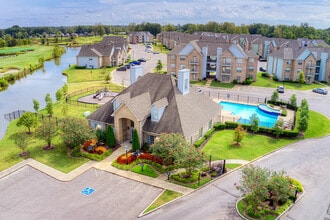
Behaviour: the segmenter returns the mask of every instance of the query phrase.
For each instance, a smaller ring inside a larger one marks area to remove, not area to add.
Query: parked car
[[[136,61],[132,61],[128,64],[140,65],[141,63],[142,62]]]
[[[259,70],[263,72],[266,72],[266,69],[264,67],[260,67]]]
[[[323,88],[316,88],[312,90],[313,92],[325,95],[327,95],[328,92],[327,89]]]
[[[129,64],[125,64],[127,65],[123,65],[128,69],[130,69],[131,65]]]
[[[118,71],[126,71],[127,69],[127,67],[125,66],[123,66],[116,69]]]
[[[144,58],[141,58],[137,60],[140,62],[144,62],[148,61]]]
[[[277,88],[277,92],[280,93],[284,93],[284,91],[285,91],[283,86],[278,86]]]

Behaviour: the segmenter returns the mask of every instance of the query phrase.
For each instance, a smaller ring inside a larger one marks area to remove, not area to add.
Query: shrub
[[[269,74],[265,72],[262,72],[261,75],[262,77],[269,78]]]
[[[139,155],[138,158],[140,159],[144,159],[149,160],[155,163],[162,164],[163,164],[163,163],[162,159],[149,153],[143,153]]]
[[[78,69],[86,69],[86,66],[76,66],[73,68]]]
[[[215,130],[221,130],[226,128],[226,124],[216,123],[214,126]]]
[[[0,79],[0,87],[7,87],[8,85],[8,81],[4,79]]]
[[[248,205],[246,209],[247,214],[251,217],[254,218],[258,218],[259,219],[261,217],[259,213],[254,211],[253,206],[252,205]]]
[[[283,117],[287,116],[287,110],[286,109],[282,109],[281,114],[281,116],[285,116]]]
[[[194,143],[194,146],[198,148],[199,147],[202,145],[205,140],[205,137],[203,137],[201,138]]]
[[[233,82],[233,84],[238,84],[238,80],[236,79],[234,79]]]
[[[128,163],[129,164],[136,160],[138,158],[134,156],[130,153],[127,154],[127,160],[126,158],[126,154],[123,154],[118,157],[116,161],[117,161],[118,164],[124,164]]]
[[[299,133],[298,131],[284,130],[283,129],[283,134],[282,132],[281,136],[291,138],[297,137]]]
[[[227,128],[231,129],[235,129],[238,125],[240,123],[227,121],[226,120],[225,124]]]
[[[205,139],[209,138],[215,130],[215,128],[213,128],[211,129],[205,133],[204,138],[205,136]]]

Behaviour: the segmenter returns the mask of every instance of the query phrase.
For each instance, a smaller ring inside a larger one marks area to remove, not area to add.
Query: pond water
[[[48,92],[54,101],[56,100],[55,95],[56,91],[64,85],[66,81],[66,76],[62,75],[63,70],[67,69],[69,66],[69,64],[76,64],[76,56],[79,52],[80,48],[66,48],[66,53],[56,60],[46,61],[43,68],[35,71],[31,74],[26,77],[16,81],[14,84],[9,86],[7,90],[0,92],[0,139],[4,137],[9,121],[5,120],[4,115],[19,110],[34,111],[33,106],[33,99],[39,100],[41,110],[45,107],[45,97]]]

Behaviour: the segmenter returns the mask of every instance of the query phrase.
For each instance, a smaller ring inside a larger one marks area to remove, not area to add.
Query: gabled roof
[[[141,77],[133,84],[128,87],[115,97],[115,99],[127,105],[135,116],[141,121],[146,118],[146,120],[143,126],[143,131],[158,134],[165,132],[168,133],[180,133],[187,137],[191,136],[195,132],[196,132],[212,118],[220,112],[220,106],[202,94],[197,92],[197,88],[191,87],[189,93],[182,95],[177,86],[177,82],[173,76],[160,74],[149,73]],[[108,123],[110,121],[114,121],[111,115],[113,112],[113,102],[109,102],[97,110],[88,117],[89,120],[100,121]],[[152,122],[150,114],[152,104],[158,107],[162,107],[166,106],[164,113],[158,122]],[[104,115],[110,115],[107,117]]]

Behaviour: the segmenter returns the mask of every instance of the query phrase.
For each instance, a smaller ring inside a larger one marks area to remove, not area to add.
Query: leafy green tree
[[[35,114],[31,112],[24,112],[19,119],[16,125],[18,126],[16,127],[24,126],[28,128],[28,133],[31,134],[31,129],[32,127],[36,127],[37,125],[37,118]]]
[[[51,143],[54,138],[58,135],[58,128],[55,120],[50,118],[49,119],[45,119],[42,124],[37,127],[34,135],[35,135],[36,138],[44,140],[47,144],[48,149],[49,148],[52,147]]]
[[[272,95],[271,97],[271,101],[275,102],[278,101],[279,97],[278,92],[275,90]]]
[[[132,148],[133,152],[134,152],[140,149],[140,143],[137,131],[135,128],[133,132]]]
[[[63,95],[63,91],[64,90],[61,89],[57,90],[57,91],[55,95],[56,97],[56,101],[60,101],[62,99]]]
[[[300,86],[306,82],[305,77],[305,75],[303,71],[299,71],[298,76],[298,82],[300,87],[302,87]]]
[[[252,133],[257,133],[259,130],[259,118],[258,118],[256,113],[252,114],[250,118],[251,124],[251,130],[254,132]]]
[[[302,116],[301,118],[301,115],[298,121],[298,132],[299,130],[300,134],[304,134],[308,128],[308,118],[306,116]]]
[[[111,78],[110,74],[106,74],[105,76],[105,80],[108,85],[111,80]]]
[[[46,103],[51,102],[52,102],[52,99],[50,94],[48,92],[45,97],[45,101]]]
[[[25,132],[18,132],[13,135],[15,145],[20,149],[22,150],[22,154],[27,153],[26,149],[27,149],[28,146],[31,141],[31,136],[29,135]]]
[[[237,187],[235,188],[239,190],[244,194],[242,195],[249,195],[252,202],[252,207],[256,210],[257,206],[263,201],[268,198],[268,188],[269,184],[268,183],[271,173],[267,168],[262,168],[257,166],[249,165],[242,168],[241,172],[241,176],[239,184],[233,184]]]
[[[78,147],[82,144],[88,140],[95,139],[96,137],[95,133],[93,131],[85,119],[74,117],[66,117],[62,120],[61,121],[60,125],[61,133],[61,137],[66,146],[72,148]]]
[[[117,145],[116,144],[115,135],[112,127],[110,126],[108,126],[106,136],[106,142],[109,147],[113,147]]]
[[[188,177],[190,177],[194,168],[202,167],[206,160],[205,155],[203,155],[201,151],[193,146],[192,146],[185,141],[183,141],[178,145],[174,148],[170,148],[170,154],[173,155],[174,160],[174,164],[178,165],[180,167],[185,168],[187,176]]]
[[[270,198],[272,201],[274,209],[278,203],[284,204],[289,198],[290,196],[294,194],[294,188],[291,183],[290,179],[287,175],[286,176],[284,171],[279,171],[281,172],[273,172],[270,178],[268,183],[270,191]]]
[[[156,70],[159,74],[162,69],[163,67],[161,60],[159,60],[157,61]]]
[[[39,112],[40,105],[38,101],[34,99],[33,100],[33,107],[36,112]]]
[[[62,90],[63,96],[66,96],[68,92],[68,87],[66,83],[65,83],[63,87],[62,86]]]
[[[56,45],[53,50],[53,56],[56,58],[60,57],[65,51],[65,49],[63,47]]]
[[[239,124],[235,130],[234,132],[234,136],[233,139],[236,145],[240,145],[240,143],[243,139],[246,134],[246,130],[243,128],[241,124]]]
[[[53,115],[53,102],[51,97],[49,93],[47,93],[45,98],[46,106],[46,108],[45,106],[47,112],[50,117]]]
[[[274,131],[274,133],[277,139],[282,133],[283,135],[283,128],[284,122],[282,118],[281,118],[279,119],[278,119],[274,125],[273,129]]]
[[[289,100],[290,105],[297,107],[297,99],[296,94],[292,94],[292,95]]]
[[[153,156],[157,156],[163,159],[164,163],[167,165],[173,164],[174,160],[174,156],[170,153],[175,147],[185,142],[185,140],[182,135],[181,135],[177,133],[164,133],[160,135],[155,139],[155,143],[150,146],[151,151]]]
[[[300,112],[301,110],[300,117],[304,117],[305,116],[308,120],[309,118],[309,107],[308,103],[306,99],[304,99],[301,101]]]

